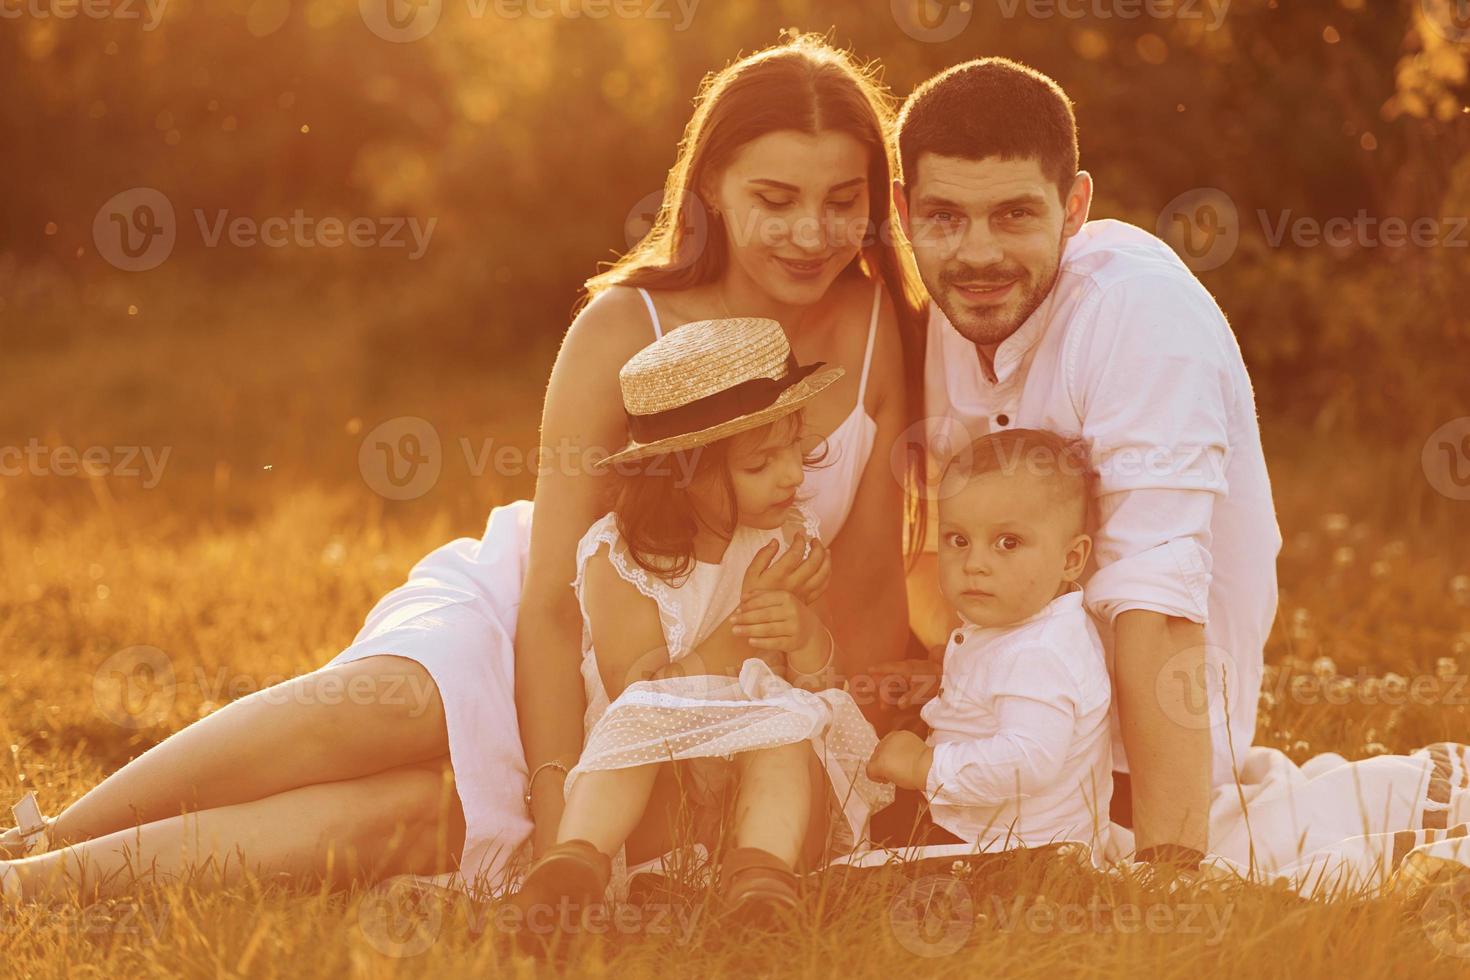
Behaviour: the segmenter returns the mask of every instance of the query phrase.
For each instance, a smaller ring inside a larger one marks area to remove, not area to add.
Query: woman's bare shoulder
[[[626,353],[617,363],[617,368],[631,355],[655,340],[654,329],[647,309],[638,291],[630,287],[617,286],[606,290],[591,299],[577,314],[567,332],[562,345],[564,353],[569,347],[581,352]]]
[[[654,339],[647,312],[635,290],[615,286],[593,298],[576,316],[564,338],[551,373],[543,417],[543,430],[559,433],[593,431],[600,439],[620,438],[613,430],[623,424],[618,374],[625,362]]]

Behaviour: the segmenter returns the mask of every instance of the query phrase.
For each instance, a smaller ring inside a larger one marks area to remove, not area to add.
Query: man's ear
[[[1090,174],[1085,171],[1079,171],[1075,177],[1064,201],[1065,212],[1063,232],[1063,237],[1068,238],[1074,236],[1088,219],[1093,192],[1093,184]]]
[[[1075,582],[1082,574],[1092,550],[1092,540],[1088,534],[1077,534],[1069,545],[1063,571],[1063,580],[1069,582]]]
[[[891,191],[894,208],[898,216],[901,228],[906,238],[912,241],[912,236],[910,228],[910,218],[905,185],[899,180],[895,179],[891,183]]]

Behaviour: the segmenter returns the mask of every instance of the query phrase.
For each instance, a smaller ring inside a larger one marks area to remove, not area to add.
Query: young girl
[[[833,660],[832,636],[812,610],[804,587],[812,564],[798,565],[817,525],[797,496],[804,478],[800,407],[844,372],[797,365],[777,322],[763,319],[727,319],[687,324],[641,351],[619,373],[632,443],[605,462],[617,473],[614,510],[593,524],[578,547],[575,590],[582,609],[587,740],[580,761],[566,778],[566,806],[554,846],[531,868],[517,898],[522,907],[601,901],[626,843],[631,860],[666,852],[673,818],[682,807],[692,814],[695,838],[712,847],[725,795],[734,791],[733,848],[723,860],[722,893],[736,910],[796,904],[794,867],[823,856],[829,808],[838,814],[830,847],[845,850],[863,836],[869,811],[888,799],[861,771],[877,737],[848,694],[833,690],[813,691]]]

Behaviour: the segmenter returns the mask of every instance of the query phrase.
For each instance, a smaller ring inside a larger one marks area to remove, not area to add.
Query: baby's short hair
[[[994,431],[973,441],[954,455],[944,466],[939,481],[941,502],[963,483],[992,471],[1010,475],[1022,473],[1043,478],[1051,490],[1053,501],[1060,506],[1076,506],[1079,533],[1091,533],[1095,525],[1095,499],[1096,475],[1091,466],[1089,446],[1082,438],[1064,436],[1050,430],[1017,428]]]

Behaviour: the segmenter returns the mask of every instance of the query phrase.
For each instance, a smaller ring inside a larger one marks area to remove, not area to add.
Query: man
[[[1264,645],[1277,605],[1275,562],[1280,543],[1250,383],[1235,337],[1211,295],[1163,242],[1136,227],[1112,220],[1088,221],[1092,178],[1079,170],[1075,119],[1068,96],[1048,77],[1006,59],[990,58],[957,65],[920,86],[907,100],[897,126],[901,173],[893,188],[896,207],[930,297],[925,373],[929,449],[936,460],[985,432],[1007,427],[1047,428],[1088,440],[1098,480],[1095,567],[1083,582],[1087,608],[1103,628],[1113,680],[1114,820],[1134,829],[1139,859],[1193,862],[1207,849],[1211,787],[1228,785],[1253,738]],[[910,582],[920,638],[933,645],[957,622],[935,602],[934,555],[926,550]]]

